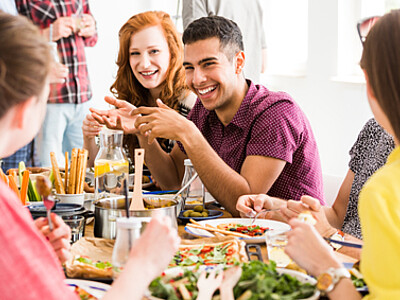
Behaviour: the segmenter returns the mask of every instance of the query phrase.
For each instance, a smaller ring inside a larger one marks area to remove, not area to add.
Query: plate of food
[[[223,215],[223,211],[215,210],[204,209],[202,205],[197,205],[199,206],[196,206],[192,209],[181,211],[178,217],[181,221],[187,222],[191,220],[189,219],[193,219],[196,221],[215,219]]]
[[[232,265],[238,263],[247,262],[248,258],[245,249],[245,243],[232,237],[211,237],[213,238],[208,238],[192,240],[182,240],[181,244],[167,268],[182,267],[197,267],[201,265]]]
[[[273,263],[267,264],[260,261],[252,261],[241,264],[242,272],[238,282],[233,289],[234,299],[292,299],[313,300],[319,298],[320,293],[316,288],[316,280],[309,276],[293,270],[279,269]],[[196,299],[199,293],[197,285],[197,282],[204,269],[195,270],[186,268],[180,268],[177,270],[165,271],[161,276],[153,280],[149,287],[149,299]],[[217,291],[214,295],[219,294]]]
[[[107,284],[94,281],[85,280],[77,279],[65,279],[65,283],[82,299],[92,300],[101,299],[103,298],[105,294],[111,286]]]
[[[192,235],[199,237],[210,237],[215,236],[215,234],[221,233],[227,235],[232,235],[237,237],[248,243],[265,243],[265,233],[270,230],[285,231],[289,231],[291,227],[287,224],[282,222],[264,219],[257,219],[252,225],[253,219],[239,218],[221,218],[219,219],[207,220],[196,222],[196,224],[187,224],[185,227],[185,231]]]

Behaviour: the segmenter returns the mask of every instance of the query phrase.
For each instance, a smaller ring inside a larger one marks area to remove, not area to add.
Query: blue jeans
[[[47,110],[46,115],[39,138],[39,147],[40,159],[42,166],[51,166],[50,152],[55,152],[59,166],[60,167],[65,167],[65,152],[68,151],[70,156],[73,148],[82,148],[83,144],[82,123],[92,104],[91,100],[81,104],[71,104],[67,103],[53,104],[47,104]]]

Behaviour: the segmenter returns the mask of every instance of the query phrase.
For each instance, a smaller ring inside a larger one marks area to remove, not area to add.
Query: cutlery
[[[144,159],[144,149],[135,149],[135,166],[134,187],[132,201],[129,210],[145,210],[144,203],[143,205],[142,186],[143,165]]]
[[[254,224],[257,218],[261,213],[273,211],[278,211],[279,209],[280,208],[277,208],[273,209],[263,209],[256,213],[255,212],[254,210],[252,211],[251,216],[255,215],[254,216],[253,219],[251,223],[251,225],[255,225]]]
[[[354,243],[342,241],[328,238],[323,238],[327,241],[331,243],[334,243],[339,244],[343,246],[356,248],[360,248],[361,250],[362,246],[363,245]]]
[[[54,230],[53,229],[53,225],[51,219],[51,210],[53,207],[55,203],[55,199],[50,195],[51,193],[51,183],[48,177],[42,176],[38,176],[36,180],[36,186],[38,194],[42,197],[43,203],[46,208],[46,214],[48,219],[48,223],[50,231]]]

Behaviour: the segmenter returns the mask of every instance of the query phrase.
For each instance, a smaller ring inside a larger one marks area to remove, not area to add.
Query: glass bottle
[[[182,192],[182,196],[185,200],[185,204],[199,204],[199,205],[203,204],[203,200],[205,196],[205,189],[200,177],[196,176],[198,177]],[[182,187],[186,185],[193,177],[197,175],[197,173],[193,166],[190,159],[185,159],[184,164],[185,168],[184,175],[182,182]]]
[[[123,186],[125,178],[128,183],[129,169],[129,163],[125,156],[122,148],[123,136],[123,131],[119,130],[112,130],[104,127],[100,133],[100,148],[94,162],[95,168],[95,199],[97,200],[105,196],[106,193],[122,195],[124,190]]]
[[[129,259],[129,255],[133,242],[140,237],[140,230],[142,226],[142,218],[135,218],[133,217],[129,218],[124,217],[120,218],[117,218],[117,229],[116,238],[112,254],[113,274],[115,280],[123,270],[124,266]]]

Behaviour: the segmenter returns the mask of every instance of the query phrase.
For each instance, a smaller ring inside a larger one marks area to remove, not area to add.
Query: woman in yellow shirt
[[[361,64],[366,80],[367,93],[370,106],[375,118],[385,130],[394,136],[396,147],[390,155],[385,165],[372,176],[362,189],[359,200],[359,212],[364,242],[361,257],[361,269],[370,292],[367,299],[400,299],[400,198],[400,148],[398,144],[400,137],[400,10],[395,10],[385,15],[377,21],[373,18],[360,24],[360,34],[364,47]],[[314,227],[293,218],[289,223],[292,227],[292,231],[288,235],[288,243],[286,251],[299,265],[318,278],[318,287],[324,291],[331,299],[361,299],[360,295],[353,286],[348,273],[334,255],[332,249],[321,237]],[[368,36],[363,34],[370,29],[373,24]]]

